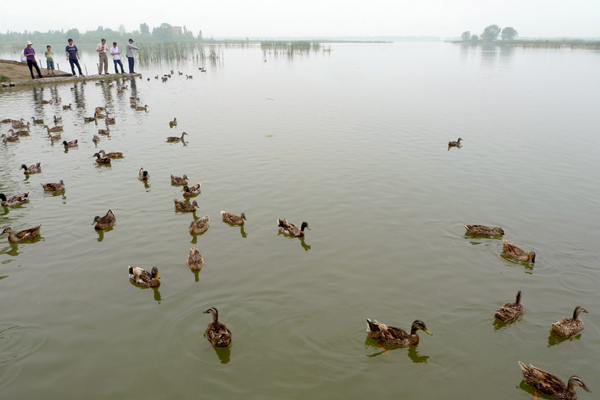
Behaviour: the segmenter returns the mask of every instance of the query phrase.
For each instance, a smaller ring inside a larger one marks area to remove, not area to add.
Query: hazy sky
[[[0,31],[43,31],[76,28],[81,31],[94,30],[100,25],[116,30],[122,23],[128,31],[139,29],[140,23],[145,22],[152,28],[164,22],[186,27],[196,33],[202,29],[204,37],[326,36],[421,35],[458,36],[465,30],[480,34],[486,25],[513,26],[521,36],[574,37],[600,37],[600,0],[341,0],[172,0],[168,1],[128,0],[107,0],[96,2],[78,2],[74,0],[27,0],[0,7]],[[1,0],[6,5],[9,0]]]

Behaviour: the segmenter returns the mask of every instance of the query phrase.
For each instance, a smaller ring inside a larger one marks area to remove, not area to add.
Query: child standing
[[[54,70],[53,53],[51,50],[51,46],[47,44],[47,50],[45,53],[45,55],[47,63],[47,73],[50,74],[55,75]]]

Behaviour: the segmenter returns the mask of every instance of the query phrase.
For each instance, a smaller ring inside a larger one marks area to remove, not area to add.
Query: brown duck
[[[497,236],[504,235],[504,230],[499,227],[493,227],[493,228],[482,225],[471,225],[463,224],[469,234],[477,236]]]
[[[208,314],[212,314],[213,320],[207,327],[206,331],[205,331],[207,338],[212,345],[216,347],[226,347],[230,345],[232,341],[232,335],[230,331],[226,326],[226,325],[218,321],[218,310],[214,307],[213,307],[203,312]]]
[[[209,227],[209,221],[210,219],[208,215],[207,215],[197,221],[192,221],[189,228],[189,232],[192,234],[197,234],[204,233]]]
[[[18,233],[14,234],[13,230],[9,227],[5,228],[0,235],[1,236],[8,232],[9,235],[8,240],[13,243],[16,243],[32,239],[38,236],[41,228],[41,223],[39,226],[18,232]]]
[[[496,311],[495,316],[498,319],[504,322],[515,322],[524,312],[524,308],[521,302],[522,295],[522,291],[518,291],[515,303],[506,303]]]
[[[245,213],[241,213],[240,217],[236,215],[228,212],[222,211],[221,212],[223,222],[225,222],[236,225],[243,225],[246,218]]]
[[[511,258],[518,260],[518,261],[535,263],[536,253],[532,251],[526,252],[518,247],[512,244],[505,240],[503,240],[503,250],[506,255]]]
[[[579,316],[581,312],[587,313],[589,312],[582,307],[578,306],[574,309],[573,318],[563,318],[552,324],[551,328],[551,332],[556,335],[564,337],[571,337],[575,335],[584,329],[584,322]]]
[[[200,271],[204,264],[204,260],[200,253],[199,252],[196,247],[192,247],[189,254],[186,262],[189,268],[193,271]]]
[[[415,320],[412,325],[410,333],[400,328],[390,326],[380,323],[375,320],[374,322],[367,318],[367,335],[372,338],[378,340],[382,344],[386,344],[407,347],[414,346],[419,343],[419,337],[416,331],[421,330],[430,335],[432,334],[427,328],[424,322],[420,320]]]
[[[519,364],[522,370],[525,382],[529,385],[537,389],[546,394],[558,399],[571,400],[577,400],[577,394],[575,391],[575,386],[579,386],[588,392],[591,392],[580,377],[576,376],[572,376],[566,386],[562,380],[555,376],[532,365],[528,366],[519,361]]]

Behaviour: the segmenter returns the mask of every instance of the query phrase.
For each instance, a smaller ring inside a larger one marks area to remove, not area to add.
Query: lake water
[[[375,398],[529,399],[534,390],[524,385],[517,361],[533,364],[566,380],[579,374],[594,393],[578,390],[580,400],[598,398],[600,346],[600,253],[599,124],[600,51],[479,47],[431,43],[427,44],[334,44],[331,51],[287,56],[264,54],[259,48],[224,48],[221,58],[201,74],[197,60],[136,67],[144,75],[120,95],[115,87],[75,84],[0,91],[0,119],[64,116],[63,140],[79,139],[80,146],[65,152],[61,144],[53,144],[39,125],[17,143],[0,144],[0,192],[10,195],[31,191],[29,204],[0,210],[0,226],[22,230],[42,223],[41,237],[33,243],[9,244],[6,235],[0,239],[0,397],[28,399],[163,399],[167,398],[240,399]],[[365,317],[407,329],[416,318],[425,322],[433,337],[420,332],[421,343],[415,348],[380,347],[366,336]],[[193,237],[187,230],[194,215],[175,211],[172,198],[183,198],[180,186],[171,186],[169,175],[187,175],[191,183],[202,182],[197,218],[210,214],[211,226],[205,234]],[[462,223],[504,227],[506,240],[537,253],[536,264],[516,263],[502,256],[502,239],[467,237]],[[550,324],[571,314],[577,304],[586,307],[584,332],[570,343],[549,335]],[[229,350],[214,350],[203,335],[211,316],[201,313],[214,305],[234,336]],[[493,312],[521,289],[526,314],[512,326],[494,325]],[[143,289],[128,282],[127,266],[158,267],[162,277],[160,289]],[[118,121],[96,147],[90,139],[105,124],[83,123],[97,106],[105,106]],[[304,240],[277,235],[277,217],[311,226]],[[109,209],[118,217],[114,229],[101,233],[95,231],[91,220]],[[109,167],[97,167],[92,154],[101,149],[126,153]],[[191,247],[196,245],[207,263],[198,275],[184,264]],[[247,214],[244,228],[230,226],[220,221],[220,210]],[[62,180],[66,183],[64,195],[45,194],[40,184]],[[38,102],[60,96],[63,104],[85,101],[86,108],[63,111],[61,105]],[[153,78],[172,69],[193,75],[192,81],[176,74],[166,84]],[[44,172],[26,177],[18,167],[41,161]],[[129,97],[135,94],[148,106],[147,114],[129,108]],[[82,56],[91,74],[96,57],[91,46]],[[166,136],[178,136],[187,131],[186,144],[166,144]],[[141,166],[151,173],[148,185],[136,179]],[[464,147],[447,149],[447,142],[462,137]],[[179,126],[170,130],[168,122],[176,116]]]

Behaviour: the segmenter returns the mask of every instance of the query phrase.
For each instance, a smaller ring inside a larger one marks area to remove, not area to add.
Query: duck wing
[[[41,223],[39,226],[25,230],[18,232],[16,235],[20,242],[21,241],[31,239],[32,239],[38,236],[41,228]]]

